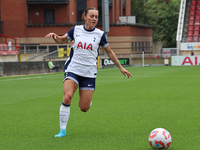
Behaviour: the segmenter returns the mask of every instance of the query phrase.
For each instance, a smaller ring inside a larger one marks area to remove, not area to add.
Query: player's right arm
[[[65,43],[69,41],[72,41],[74,38],[73,34],[74,36],[74,27],[72,28],[68,31],[69,32],[64,35],[60,36],[59,36],[55,33],[50,33],[45,36],[45,38],[53,38],[55,42],[61,44]]]
[[[62,44],[67,42],[68,40],[67,36],[65,35],[59,36],[55,33],[50,33],[46,35],[45,38],[53,38],[56,43]]]

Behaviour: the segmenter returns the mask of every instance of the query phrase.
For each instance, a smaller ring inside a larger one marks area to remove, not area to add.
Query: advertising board
[[[195,50],[200,50],[200,43],[181,43],[181,47],[180,50],[182,51]]]
[[[174,66],[187,66],[200,65],[200,56],[172,56],[171,59],[171,65]]]
[[[108,66],[115,65],[113,61],[110,59],[102,59],[102,66]],[[121,65],[130,65],[129,58],[120,58],[118,59]]]

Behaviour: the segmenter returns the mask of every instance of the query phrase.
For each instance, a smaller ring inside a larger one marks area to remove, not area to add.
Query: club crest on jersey
[[[87,43],[84,43],[84,44],[81,42],[79,42],[77,46],[78,49],[79,47],[83,49],[88,49],[89,51],[89,48],[92,52],[92,46],[91,42],[88,46]]]
[[[95,36],[93,41],[94,43],[96,39]]]

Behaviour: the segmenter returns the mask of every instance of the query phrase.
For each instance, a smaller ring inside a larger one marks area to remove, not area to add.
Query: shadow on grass
[[[159,150],[157,149],[149,148],[146,150]],[[175,150],[175,148],[169,148],[166,150]],[[177,149],[176,148],[176,150],[177,150]]]

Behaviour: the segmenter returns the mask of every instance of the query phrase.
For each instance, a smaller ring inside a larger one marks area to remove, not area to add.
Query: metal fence
[[[48,50],[44,51],[33,56],[29,58],[28,57],[28,61],[40,56],[41,55],[42,55],[47,52],[47,51]]]
[[[52,58],[53,59],[54,58],[58,58],[58,50],[55,51],[48,54],[43,57],[44,60]]]
[[[28,53],[29,54],[38,53],[42,53],[46,51],[48,53],[58,50],[59,48],[63,48],[65,49],[71,46],[72,45],[20,45],[21,47],[20,53],[24,54]]]
[[[142,57],[147,58],[170,58],[172,56],[176,56],[176,54],[168,54],[170,55],[162,54],[143,54],[145,55],[141,54],[132,54],[131,53],[130,58],[144,58]]]
[[[49,51],[48,46],[33,45],[19,45],[21,46],[20,53],[24,54],[28,53],[29,54],[37,53],[41,53],[45,51],[48,51],[48,49]]]

